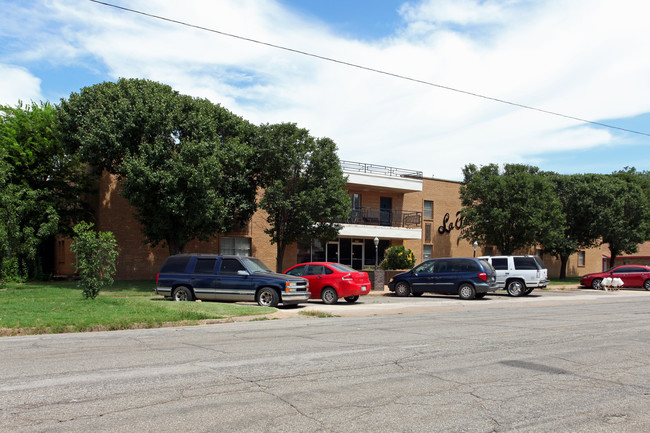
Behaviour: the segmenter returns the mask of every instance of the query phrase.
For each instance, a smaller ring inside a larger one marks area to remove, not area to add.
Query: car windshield
[[[250,258],[242,258],[242,260],[246,266],[251,272],[256,273],[260,272],[267,273],[272,272],[262,261],[256,258]]]
[[[343,272],[356,272],[356,270],[348,266],[340,264],[332,264],[330,266],[338,271]]]

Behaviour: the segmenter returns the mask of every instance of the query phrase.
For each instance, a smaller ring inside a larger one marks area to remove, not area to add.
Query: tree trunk
[[[611,268],[615,266],[616,259],[617,255],[618,255],[616,251],[612,251],[610,248],[610,253],[611,257],[609,265],[609,268]]]
[[[566,278],[566,267],[568,262],[569,256],[567,255],[560,255],[561,266],[560,269],[560,274],[559,279],[561,280],[565,280]]]
[[[168,245],[169,251],[169,256],[174,255],[181,254],[183,251],[185,245],[177,243],[176,241],[167,239],[166,241]]]
[[[277,251],[276,260],[276,272],[281,273],[282,273],[283,269],[282,270],[283,264],[283,258],[286,247],[286,245],[282,242],[278,242],[276,251]]]

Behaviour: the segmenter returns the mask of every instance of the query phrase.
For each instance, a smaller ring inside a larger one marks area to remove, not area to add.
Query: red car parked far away
[[[642,287],[647,290],[650,290],[650,266],[638,265],[621,265],[604,272],[588,274],[583,276],[580,281],[580,285],[593,288],[593,289],[602,290],[602,283],[603,279],[608,277],[615,278],[620,278],[623,282],[623,288],[634,287]]]
[[[313,262],[309,263],[301,263],[288,269],[283,273],[295,276],[299,276],[309,280],[309,290],[311,293],[311,299],[322,299],[325,304],[335,304],[342,296],[348,303],[353,303],[357,301],[360,295],[364,295],[369,293],[371,289],[371,284],[367,273],[359,271],[347,266],[338,263],[324,262]]]

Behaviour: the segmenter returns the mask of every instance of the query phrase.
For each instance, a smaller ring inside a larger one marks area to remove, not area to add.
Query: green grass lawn
[[[35,282],[23,284],[10,283],[0,290],[0,336],[124,329],[158,327],[174,323],[187,325],[199,323],[203,320],[228,318],[237,316],[262,315],[274,312],[274,308],[214,302],[174,302],[153,293],[154,282],[150,281],[117,281],[112,287],[103,289],[95,300],[85,299],[75,282]]]
[[[549,286],[565,286],[574,285],[578,286],[580,282],[581,277],[577,276],[579,277],[566,277],[566,279],[562,280],[558,278],[551,278],[550,280]]]

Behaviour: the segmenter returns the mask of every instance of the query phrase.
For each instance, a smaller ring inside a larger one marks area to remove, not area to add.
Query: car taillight
[[[351,274],[346,274],[348,275],[344,275],[342,278],[343,281],[349,281],[353,280],[353,277],[352,279]]]
[[[486,281],[487,281],[487,274],[484,272],[482,272],[478,274],[478,276],[481,280]]]
[[[156,285],[158,285],[159,281],[159,275],[161,274],[157,273],[156,280]]]

